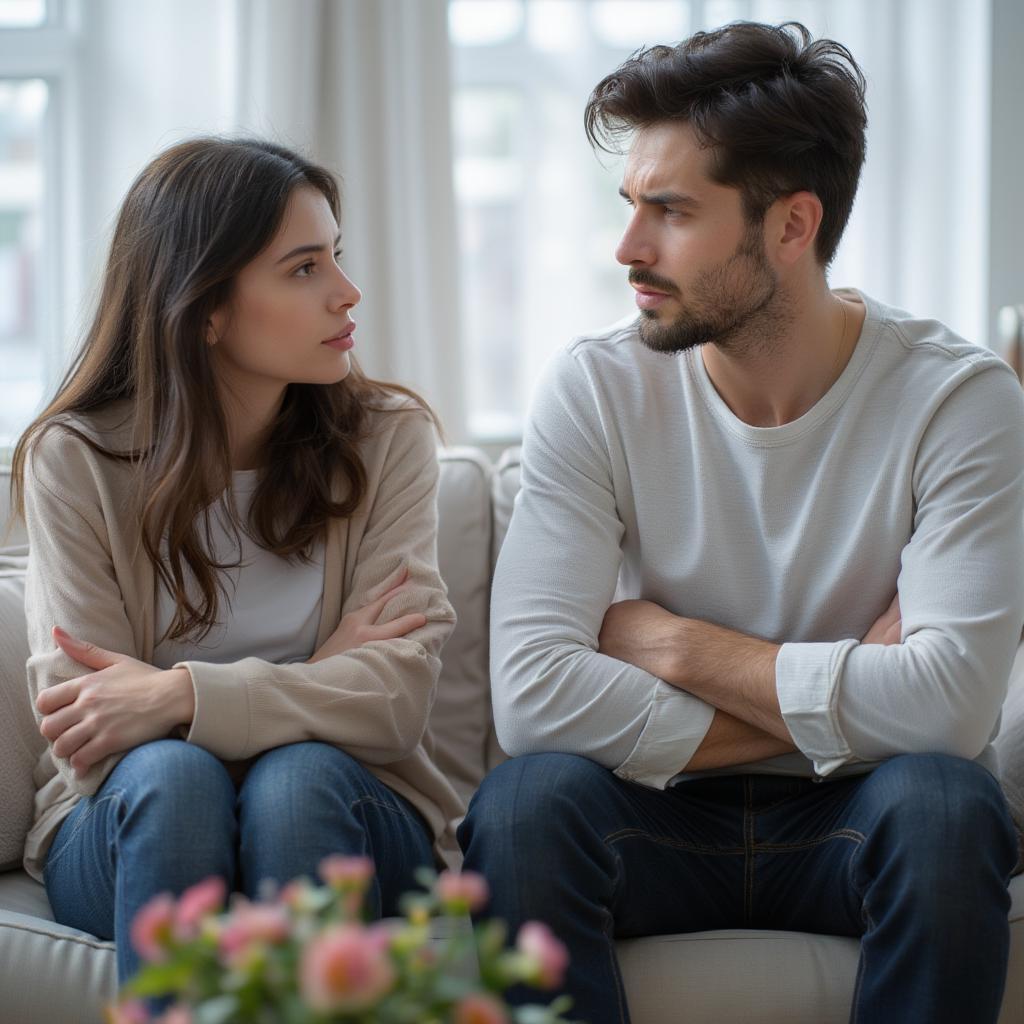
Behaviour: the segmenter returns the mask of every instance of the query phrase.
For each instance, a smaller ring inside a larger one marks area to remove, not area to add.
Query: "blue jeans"
[[[1000,788],[988,771],[972,762],[943,755],[896,756],[869,774],[817,783],[809,779],[760,775],[705,777],[662,791],[623,781],[588,759],[561,753],[514,758],[491,772],[476,795],[459,833],[468,868],[486,875],[494,895],[487,911],[508,921],[512,935],[525,919],[542,919],[568,946],[571,958],[565,987],[575,1000],[571,1016],[595,1024],[630,1020],[613,944],[617,938],[737,927],[766,928],[861,937],[861,955],[850,1020],[864,1024],[996,1022],[1004,987],[1009,945],[1007,882],[1016,862],[1016,838]]]
[[[419,865],[433,865],[432,841],[426,825],[416,810],[343,751],[321,742],[304,742],[268,750],[253,763],[237,791],[222,761],[203,749],[179,740],[160,740],[132,749],[116,766],[95,795],[79,802],[61,827],[50,849],[44,871],[45,884],[56,921],[117,942],[118,979],[122,983],[138,969],[139,959],[128,938],[130,923],[138,909],[159,891],[176,894],[211,874],[223,877],[229,886],[255,899],[265,878],[282,885],[301,874],[315,879],[319,860],[332,853],[370,856],[376,864],[376,877],[366,905],[373,918],[396,913],[398,896],[416,885],[412,874]]]

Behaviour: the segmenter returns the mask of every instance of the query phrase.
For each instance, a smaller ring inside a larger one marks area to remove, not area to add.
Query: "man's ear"
[[[767,238],[771,240],[778,262],[794,265],[814,244],[822,220],[823,210],[821,202],[817,195],[808,191],[801,191],[777,199],[766,215]]]

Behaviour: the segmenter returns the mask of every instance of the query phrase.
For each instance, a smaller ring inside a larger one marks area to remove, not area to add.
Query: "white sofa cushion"
[[[492,524],[491,511],[492,466],[477,448],[448,448],[439,453],[441,469],[438,497],[439,522],[438,557],[440,570],[459,621],[443,650],[441,675],[430,721],[435,761],[466,803],[488,770],[487,740],[491,727],[491,715],[488,664],[488,629]]]
[[[34,796],[33,771],[46,743],[38,732],[29,700],[25,671],[28,649],[24,612],[24,556],[0,552],[0,719],[3,723],[0,754],[0,871],[20,866],[26,834],[32,823]]]

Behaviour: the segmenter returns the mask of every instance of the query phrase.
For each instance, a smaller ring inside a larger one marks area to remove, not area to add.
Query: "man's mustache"
[[[678,287],[672,282],[655,274],[651,271],[640,268],[631,268],[628,275],[628,280],[630,284],[641,288],[645,287],[672,295],[677,295],[679,291]]]

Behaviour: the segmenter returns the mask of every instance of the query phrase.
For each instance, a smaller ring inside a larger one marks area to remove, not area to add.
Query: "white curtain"
[[[81,196],[82,265],[95,276],[111,218],[132,177],[157,150],[187,135],[205,131],[258,133],[298,148],[339,173],[343,181],[343,262],[364,295],[354,315],[359,325],[357,355],[369,375],[400,382],[421,392],[440,414],[451,440],[462,439],[464,418],[457,370],[459,328],[455,215],[451,173],[446,1],[440,0],[148,0],[91,0],[82,7]]]
[[[344,181],[343,242],[346,266],[362,290],[358,355],[369,374],[411,385],[436,406],[455,442],[466,439],[451,144],[449,50],[444,0],[79,0],[69,0],[80,21],[81,47],[63,135],[66,157],[61,219],[68,254],[64,309],[80,313],[77,320],[65,313],[63,337],[79,334],[115,211],[131,179],[154,153],[182,137],[204,131],[252,131],[298,146],[339,172]],[[1002,215],[989,204],[992,27],[991,0],[689,0],[691,28],[742,16],[775,21],[794,17],[848,45],[869,75],[869,155],[858,203],[831,276],[834,284],[857,284],[882,299],[943,319],[970,339],[985,344],[990,336],[989,257],[992,226]],[[529,242],[535,253],[551,251],[555,233],[567,231],[564,217],[531,223]],[[522,359],[524,340],[518,337],[502,359]],[[591,325],[587,309],[574,310],[575,330]],[[493,350],[494,338],[472,338],[474,352]]]

